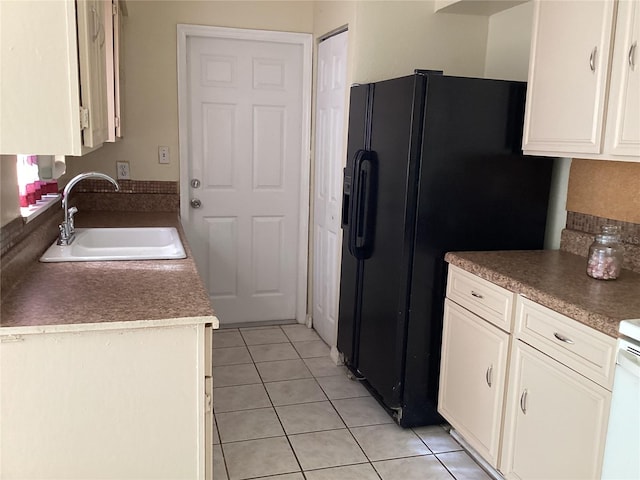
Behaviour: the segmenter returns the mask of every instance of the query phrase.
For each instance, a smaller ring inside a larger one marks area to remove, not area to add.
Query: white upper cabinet
[[[639,93],[638,70],[634,56],[638,32],[638,0],[599,0],[586,2],[535,1],[523,146],[524,153],[536,155],[635,161],[640,161],[640,124],[638,120],[638,103]]]
[[[106,14],[104,0],[84,0],[77,2],[77,18],[78,40],[81,104],[87,111],[88,120],[83,129],[83,145],[87,147],[96,147],[102,144],[108,137],[108,108],[107,55],[107,42],[113,43],[111,39],[107,39],[105,20]]]
[[[24,0],[0,3],[0,131],[0,154],[40,154],[83,155],[102,145],[109,137],[109,103],[114,101],[108,87],[114,82],[113,74],[109,74],[109,65],[114,63],[113,57],[108,58],[108,49],[114,44],[111,17],[111,0],[61,0],[39,1]]]
[[[615,39],[612,62],[605,143],[605,151],[613,154],[634,156],[637,161],[640,154],[640,52],[638,52],[638,42],[640,35],[640,1],[623,0],[618,3],[618,20],[616,26]]]

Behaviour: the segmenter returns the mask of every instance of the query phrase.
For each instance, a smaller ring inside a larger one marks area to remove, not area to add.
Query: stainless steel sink
[[[113,261],[128,260],[177,259],[186,257],[185,251],[176,228],[168,227],[139,227],[135,228],[75,228],[75,240],[69,245],[52,244],[40,259],[41,262]]]

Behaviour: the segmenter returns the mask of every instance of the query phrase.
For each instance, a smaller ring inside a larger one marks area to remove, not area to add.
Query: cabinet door
[[[105,27],[107,39],[106,46],[106,51],[107,65],[106,71],[107,75],[108,113],[108,137],[106,141],[113,142],[122,137],[122,127],[121,102],[122,82],[123,78],[122,71],[123,16],[124,6],[117,0],[108,0],[104,2],[105,12]]]
[[[77,0],[78,46],[80,77],[81,106],[88,109],[88,123],[83,130],[83,145],[87,147],[97,147],[108,139],[108,99],[107,76],[107,43],[112,41],[111,32],[107,32],[105,21],[105,0]]]
[[[47,1],[43,2],[21,1],[0,1],[0,154],[18,154],[22,153],[74,155],[81,155],[81,139],[79,111],[78,61],[76,31],[76,10],[74,2]]]
[[[500,469],[507,479],[600,479],[611,393],[603,388],[518,340],[514,346],[510,367],[509,390],[505,420],[505,429]]]
[[[638,41],[640,30],[640,1],[621,1],[618,6],[615,39],[612,61],[611,77],[606,130],[605,152],[618,155],[628,155],[640,160],[640,55]]]
[[[462,435],[492,466],[497,467],[497,462],[502,419],[502,412],[509,341],[509,335],[446,298],[445,307],[438,410]]]
[[[524,133],[523,150],[528,153],[540,152],[600,153],[607,82],[607,74],[615,5],[613,1],[574,2],[570,1],[537,1],[535,5]]]

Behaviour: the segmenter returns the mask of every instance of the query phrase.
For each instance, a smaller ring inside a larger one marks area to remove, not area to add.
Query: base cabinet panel
[[[509,343],[509,334],[447,299],[445,305],[442,356],[438,409],[441,414],[493,467],[497,466],[501,429],[504,392]]]
[[[205,326],[201,324],[182,326],[0,336],[0,370],[2,374],[0,401],[2,460],[0,464],[0,478],[67,479],[155,479],[176,478],[205,479],[205,459],[211,459],[212,438],[210,405],[206,405],[206,395],[211,395],[211,377],[205,377]]]
[[[504,438],[500,469],[507,479],[582,479],[600,479],[610,404],[611,393],[605,389],[518,340],[514,345],[510,366],[509,390],[507,399]]]

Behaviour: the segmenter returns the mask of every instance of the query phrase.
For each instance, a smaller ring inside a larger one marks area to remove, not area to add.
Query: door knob
[[[196,198],[194,198],[190,200],[190,204],[192,208],[199,208],[202,206],[202,202],[198,199]]]
[[[193,179],[192,179],[190,183],[192,188],[199,188],[201,184],[200,180],[195,178]]]

